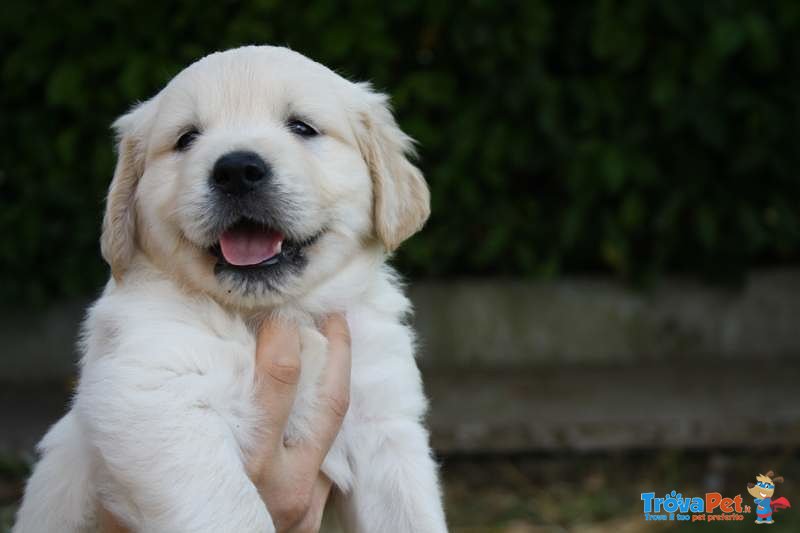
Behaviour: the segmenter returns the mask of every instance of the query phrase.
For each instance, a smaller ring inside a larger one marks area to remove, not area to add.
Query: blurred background
[[[393,261],[409,282],[421,339],[420,361],[431,400],[433,441],[442,463],[449,520],[455,532],[645,531],[677,529],[678,522],[657,526],[643,520],[640,492],[745,495],[745,484],[771,468],[787,478],[776,494],[800,501],[800,210],[800,73],[800,3],[793,0],[745,1],[604,0],[581,2],[479,0],[248,2],[7,0],[0,15],[0,529],[9,525],[38,438],[66,406],[75,371],[77,323],[109,274],[97,246],[103,201],[115,159],[109,124],[135,102],[150,97],[186,65],[212,51],[252,43],[284,44],[355,80],[369,80],[391,96],[399,123],[420,144],[420,162],[431,187],[433,214],[425,230],[404,245]],[[779,513],[775,530],[800,530],[800,508]],[[754,526],[749,514],[743,524],[703,525],[710,531],[740,531]]]

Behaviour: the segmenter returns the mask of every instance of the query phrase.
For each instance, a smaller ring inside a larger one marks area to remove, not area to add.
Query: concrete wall
[[[779,359],[800,358],[800,270],[755,272],[744,287],[736,289],[713,288],[684,280],[669,279],[651,291],[636,291],[605,279],[569,279],[548,283],[489,280],[417,284],[410,289],[416,308],[415,324],[421,340],[423,365],[435,367],[463,367],[484,366],[506,368],[571,364],[613,364],[705,359],[724,360],[759,358]]]
[[[756,358],[783,359],[800,357],[800,270],[756,272],[742,289],[720,289],[675,279],[665,281],[652,291],[636,291],[609,280],[576,278],[553,282],[536,282],[487,280],[417,283],[409,289],[416,308],[415,324],[420,336],[422,366],[445,369],[483,367],[514,368],[580,364],[618,364],[700,359],[725,360]],[[55,305],[45,311],[21,313],[7,309],[0,312],[0,380],[51,379],[69,375],[74,370],[76,333],[88,301],[73,301]]]
[[[45,310],[21,312],[4,307],[0,312],[0,380],[45,380],[62,379],[75,371],[76,355],[75,348],[79,325],[83,317],[89,300],[77,300],[55,304]]]
[[[800,304],[800,270],[755,273],[739,290],[712,288],[676,279],[668,280],[652,291],[639,292],[604,279],[568,279],[551,283],[488,280],[416,284],[409,290],[417,308],[416,325],[420,338],[425,387],[431,401],[430,424],[434,447],[443,453],[620,450],[628,449],[772,446],[800,447]],[[4,312],[0,322],[0,453],[28,452],[48,426],[64,412],[70,390],[66,378],[74,372],[76,331],[88,301],[73,301],[36,313]],[[61,379],[61,385],[44,382]]]

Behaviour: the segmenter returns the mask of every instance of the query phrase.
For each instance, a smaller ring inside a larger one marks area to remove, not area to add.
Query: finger
[[[332,488],[332,482],[328,477],[320,473],[317,478],[313,487],[308,510],[306,514],[300,522],[295,527],[290,530],[290,533],[311,532],[317,532],[320,530],[325,508]]]
[[[351,361],[351,348],[349,328],[343,315],[331,315],[323,324],[322,331],[328,341],[327,361],[318,385],[317,395],[317,411],[312,417],[310,427],[314,427],[314,435],[296,445],[293,451],[301,458],[297,459],[317,473],[340,428],[349,406]]]
[[[296,325],[276,320],[267,320],[262,325],[258,334],[256,353],[257,404],[260,405],[267,418],[263,428],[268,435],[266,446],[270,449],[277,449],[283,445],[283,432],[293,404],[301,370],[299,334]]]
[[[99,533],[130,533],[130,531],[119,522],[113,514],[112,514],[102,506],[99,507]]]

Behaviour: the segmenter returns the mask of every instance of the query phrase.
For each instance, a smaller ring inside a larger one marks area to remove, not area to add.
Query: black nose
[[[225,193],[235,195],[241,195],[250,192],[263,181],[270,177],[271,170],[268,164],[255,153],[247,151],[235,151],[226,154],[219,158],[215,164],[211,176],[211,183],[212,187]]]

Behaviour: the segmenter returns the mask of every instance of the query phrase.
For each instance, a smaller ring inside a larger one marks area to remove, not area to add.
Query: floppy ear
[[[368,108],[360,112],[360,123],[356,129],[359,147],[370,171],[373,184],[373,222],[376,234],[388,252],[392,252],[405,240],[422,228],[430,213],[430,193],[421,172],[408,159],[414,155],[413,140],[400,130],[390,110],[387,96],[369,91],[369,85],[361,84],[367,91]]]
[[[143,124],[150,101],[136,107],[115,121],[113,125],[118,141],[118,158],[114,174],[108,192],[100,242],[102,256],[111,267],[112,275],[119,281],[129,264],[135,250],[135,235],[136,217],[134,204],[136,187],[144,169],[145,150]]]

